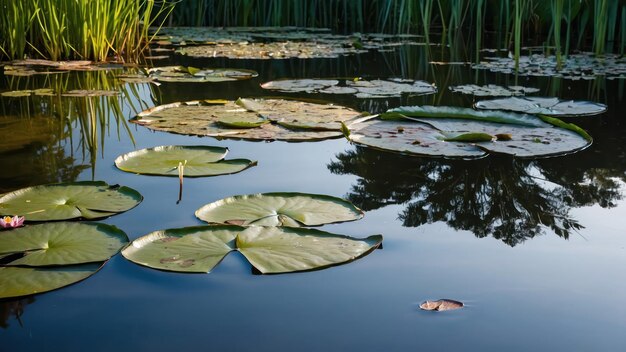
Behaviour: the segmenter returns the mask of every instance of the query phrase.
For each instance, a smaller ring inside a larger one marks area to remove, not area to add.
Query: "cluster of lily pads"
[[[200,68],[180,66],[162,66],[146,69],[146,73],[126,74],[116,76],[120,81],[131,83],[173,82],[196,83],[233,81],[253,78],[258,76],[257,71],[242,69],[216,68]]]
[[[611,79],[626,78],[626,60],[622,55],[608,54],[597,56],[591,53],[569,54],[561,63],[557,63],[557,59],[554,55],[548,56],[541,54],[535,54],[527,56],[521,56],[517,67],[514,59],[509,57],[489,57],[478,64],[472,66],[476,69],[483,69],[498,73],[515,74],[522,76],[559,77],[570,80],[592,80],[599,76]]]
[[[333,94],[352,94],[359,98],[384,98],[397,97],[403,94],[418,95],[424,95],[437,93],[437,89],[434,85],[424,81],[394,78],[387,80],[372,80],[354,79],[350,80],[344,79],[340,80],[336,79],[286,79],[266,82],[260,86],[265,89],[291,93],[299,92]]]
[[[109,259],[123,248],[122,255],[133,262],[156,269],[181,272],[209,272],[231,251],[238,250],[261,273],[281,273],[320,269],[349,262],[369,253],[382,243],[382,235],[376,235],[361,239],[301,227],[356,220],[363,216],[363,212],[348,201],[330,196],[296,193],[272,193],[236,196],[224,199],[205,205],[196,211],[196,216],[210,225],[156,231],[139,238],[130,244],[127,235],[115,226],[91,222],[69,222],[73,219],[93,220],[107,217],[132,209],[142,201],[142,196],[135,190],[98,181],[42,185],[18,190],[0,196],[0,214],[22,214],[31,222],[48,222],[0,232],[0,298],[15,297],[50,291],[82,280],[96,273]],[[123,171],[148,175],[183,176],[182,166],[184,159],[185,175],[190,177],[213,176],[239,172],[257,164],[247,159],[225,160],[227,148],[205,146],[163,146],[136,151],[122,155],[115,160],[116,166]],[[24,217],[0,217],[2,228],[14,228],[22,225]]]
[[[341,123],[362,116],[362,113],[342,106],[286,99],[249,99],[241,98],[236,101],[209,100],[173,103],[154,107],[138,114],[131,122],[156,130],[181,134],[252,140],[306,141],[342,137]]]
[[[311,28],[279,27],[231,28],[169,27],[161,29],[155,43],[162,47],[177,47],[176,53],[193,57],[225,57],[233,59],[260,59],[319,58],[334,58],[339,56],[360,53],[371,49],[384,50],[389,50],[394,47],[407,44],[418,44],[419,37],[414,35],[403,35],[397,36],[381,34],[369,34],[357,33],[350,35],[342,35],[332,34],[329,29]]]

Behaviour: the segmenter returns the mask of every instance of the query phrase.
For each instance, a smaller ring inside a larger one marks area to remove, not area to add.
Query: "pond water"
[[[266,192],[307,192],[347,198],[366,211],[363,220],[323,226],[322,230],[361,238],[374,234],[384,234],[383,248],[349,264],[317,271],[278,275],[258,275],[239,253],[232,253],[210,274],[177,274],[149,269],[115,256],[93,277],[62,289],[25,298],[0,300],[0,351],[218,350],[233,351],[613,351],[626,350],[626,307],[620,303],[626,296],[626,204],[623,198],[626,178],[626,130],[623,80],[565,80],[560,78],[524,77],[473,69],[468,65],[440,65],[429,61],[460,61],[445,48],[433,47],[430,60],[425,46],[401,46],[390,52],[371,52],[330,59],[247,60],[175,58],[175,63],[188,66],[244,68],[259,71],[259,77],[244,81],[209,83],[120,84],[114,77],[119,71],[77,72],[46,76],[18,77],[0,76],[0,91],[55,87],[66,89],[123,89],[120,97],[64,98],[60,100],[48,97],[0,98],[0,123],[16,127],[0,129],[5,142],[16,135],[28,137],[0,149],[0,193],[43,183],[95,180],[132,187],[144,195],[143,203],[129,211],[101,221],[122,228],[132,240],[156,230],[203,224],[193,212],[205,204],[233,195]],[[128,122],[137,112],[159,104],[198,99],[232,99],[276,95],[260,88],[259,83],[282,78],[358,77],[375,78],[408,78],[437,83],[436,95],[382,99],[363,99],[339,95],[285,95],[322,99],[375,114],[400,105],[429,105],[472,106],[472,97],[450,92],[448,86],[464,84],[522,85],[541,89],[534,95],[595,101],[607,104],[609,112],[596,116],[565,119],[586,129],[595,139],[590,147],[573,155],[534,160],[492,156],[470,161],[400,155],[355,146],[343,139],[299,143],[222,140],[155,132]],[[172,144],[225,146],[230,149],[229,157],[257,160],[259,165],[235,175],[186,179],[180,203],[177,178],[135,175],[117,170],[112,162],[117,156],[136,149]],[[419,310],[420,302],[442,298],[458,299],[467,305],[461,310],[437,313]]]

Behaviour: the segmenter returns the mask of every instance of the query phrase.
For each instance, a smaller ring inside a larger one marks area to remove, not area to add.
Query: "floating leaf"
[[[516,63],[513,58],[503,57],[489,57],[478,64],[471,66],[476,69],[486,69],[496,73],[514,74],[521,76],[558,77],[569,80],[589,80],[594,79],[599,76],[609,79],[623,78],[626,73],[626,59],[623,55],[615,54],[605,54],[597,56],[592,53],[578,53],[576,54],[568,54],[566,59],[561,58],[560,68],[554,55],[546,56],[542,54],[535,54],[528,56],[520,56],[516,70]]]
[[[464,108],[423,106],[425,107],[403,107],[390,110],[381,116],[382,120],[371,117],[354,121],[349,127],[349,139],[355,143],[380,149],[412,154],[465,158],[476,158],[486,156],[488,152],[508,154],[520,157],[540,157],[567,154],[583,149],[590,145],[592,139],[578,126],[564,123],[560,120],[512,113],[476,111]]]
[[[228,101],[196,101],[163,105],[144,111],[131,121],[155,130],[182,134],[255,140],[270,140],[307,141],[341,137],[341,122],[350,120],[361,115],[358,111],[339,106],[283,99],[240,99],[236,102]]]
[[[91,182],[83,181],[84,182],[62,183],[30,187],[11,192],[0,196],[0,214],[17,214],[24,215],[28,221],[38,221],[61,220],[77,218],[93,219],[106,217],[129,210],[134,207],[142,201],[142,196],[136,191],[128,187],[112,186],[100,181]]]
[[[43,266],[80,264],[106,261],[128,243],[128,238],[124,232],[113,226],[104,224],[91,223],[56,222],[28,226],[4,232],[0,237],[0,258],[18,254],[22,256],[4,265],[13,266]]]
[[[241,195],[227,198],[205,205],[197,210],[195,214],[200,219],[209,223],[268,226],[289,226],[293,227],[306,226],[315,226],[332,223],[357,220],[363,217],[363,212],[351,203],[340,198],[323,195],[300,193],[261,193],[263,194]]]
[[[260,86],[265,89],[274,90],[285,92],[298,92],[315,93],[338,94],[354,94],[359,98],[386,98],[400,96],[404,94],[420,95],[437,93],[437,88],[433,85],[424,81],[417,81],[405,79],[395,79],[386,80],[344,80],[312,79],[278,80],[266,82]]]
[[[467,85],[450,86],[449,89],[453,92],[477,96],[511,96],[522,95],[539,92],[540,89],[528,87],[518,86],[514,86],[506,87],[490,84],[482,86],[471,84],[465,84]]]
[[[255,226],[246,229],[237,236],[236,241],[238,250],[244,255],[257,270],[264,274],[272,274],[302,271],[319,269],[352,261],[366,254],[379,246],[382,242],[382,235],[375,235],[361,240],[312,229],[300,228],[292,228],[260,227]]]
[[[62,96],[71,97],[91,97],[112,96],[116,96],[122,94],[118,91],[110,90],[71,90],[61,94]]]
[[[28,97],[32,95],[41,96],[50,96],[54,95],[54,91],[52,89],[46,88],[40,88],[42,89],[28,90],[23,90],[9,91],[0,93],[0,96],[7,97]]]
[[[178,171],[178,167],[179,163],[185,163],[184,176],[193,177],[213,176],[220,175],[237,173],[255,165],[257,163],[246,159],[223,160],[229,150],[227,148],[204,146],[161,146],[159,147],[144,149],[132,152],[119,156],[115,161],[115,165],[123,171],[141,174],[171,176],[179,176]]]
[[[420,308],[424,310],[433,311],[441,311],[454,310],[459,309],[464,307],[463,303],[458,301],[447,299],[441,299],[436,301],[426,301],[420,304]]]
[[[216,225],[212,226],[191,227],[153,232],[134,241],[121,252],[126,258],[138,264],[157,269],[180,272],[210,272],[230,251],[238,250],[262,273],[281,273],[319,269],[352,261],[370,252],[382,243],[382,236],[376,235],[362,240],[315,230],[298,228],[252,227],[247,228],[230,225]]]
[[[257,72],[252,70],[221,68],[214,68],[216,69],[206,68],[200,69],[191,67],[175,66],[164,66],[162,67],[156,67],[148,70],[149,77],[160,82],[195,82],[199,83],[206,82],[217,82],[241,80],[253,78],[258,76]]]
[[[184,272],[210,272],[230,251],[235,250],[235,237],[243,228],[235,226],[199,226],[159,231],[154,232],[137,239],[121,252],[124,257],[138,264],[161,270]]]
[[[0,298],[5,298],[16,297],[51,291],[83,280],[96,273],[102,267],[103,263],[92,263],[87,264],[57,267],[42,267],[38,268],[24,267],[0,267]]]
[[[607,109],[606,105],[587,101],[564,101],[557,98],[529,97],[510,97],[512,98],[486,100],[475,103],[475,108],[485,110],[503,110],[519,112],[531,114],[540,114],[552,116],[586,116],[604,113]]]

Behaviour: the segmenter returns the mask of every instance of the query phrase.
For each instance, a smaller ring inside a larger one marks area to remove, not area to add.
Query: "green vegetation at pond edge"
[[[56,222],[43,224],[32,225],[0,233],[0,292],[0,298],[14,297],[49,291],[68,285],[86,278],[94,273],[112,256],[128,243],[128,238],[124,232],[111,225],[95,223]]]
[[[321,269],[350,262],[369,253],[382,243],[382,235],[374,235],[364,239],[358,239],[312,229],[298,228],[263,227],[259,226],[243,227],[228,225],[213,225],[164,230],[151,233],[134,241],[122,251],[123,256],[135,263],[156,269],[179,272],[190,272],[201,273],[210,272],[229,252],[237,250],[258,270],[264,274],[274,274]]]
[[[196,216],[200,219],[209,223],[242,225],[275,226],[289,226],[293,227],[308,226],[317,226],[325,224],[357,220],[363,217],[363,212],[348,201],[343,199],[325,195],[298,193],[267,193],[235,196],[219,200],[203,206],[196,211]]]
[[[591,144],[591,137],[583,130],[574,125],[566,124],[559,120],[533,116],[495,111],[491,112],[477,111],[466,108],[421,106],[394,108],[380,115],[380,120],[374,116],[360,119],[347,126],[349,133],[345,136],[354,143],[380,149],[411,154],[460,158],[482,158],[490,153],[499,153],[528,158],[562,155],[584,149]]]
[[[241,98],[236,101],[210,100],[175,103],[155,107],[140,113],[131,121],[154,130],[183,134],[253,140],[313,141],[341,137],[341,123],[358,117],[363,114],[348,108],[332,104],[283,99],[251,99]]]
[[[156,147],[138,150],[119,156],[114,163],[121,170],[133,173],[150,175],[173,176],[179,176],[179,165],[184,163],[184,176],[189,177],[198,177],[213,176],[238,173],[257,164],[257,163],[247,159],[242,159],[224,160],[225,157],[228,152],[227,148],[207,146],[160,146]]]
[[[0,196],[0,215],[9,215],[18,214],[26,217],[26,221],[42,221],[76,219],[76,218],[93,219],[103,218],[127,211],[140,203],[143,198],[138,192],[128,187],[116,185],[109,185],[101,181],[83,181],[77,182],[34,186],[10,192]]]

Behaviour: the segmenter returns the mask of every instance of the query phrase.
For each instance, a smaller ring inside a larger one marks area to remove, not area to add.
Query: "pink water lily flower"
[[[26,217],[22,217],[15,215],[17,216],[9,217],[11,216],[0,217],[0,227],[5,228],[14,228],[23,226],[24,221]]]

